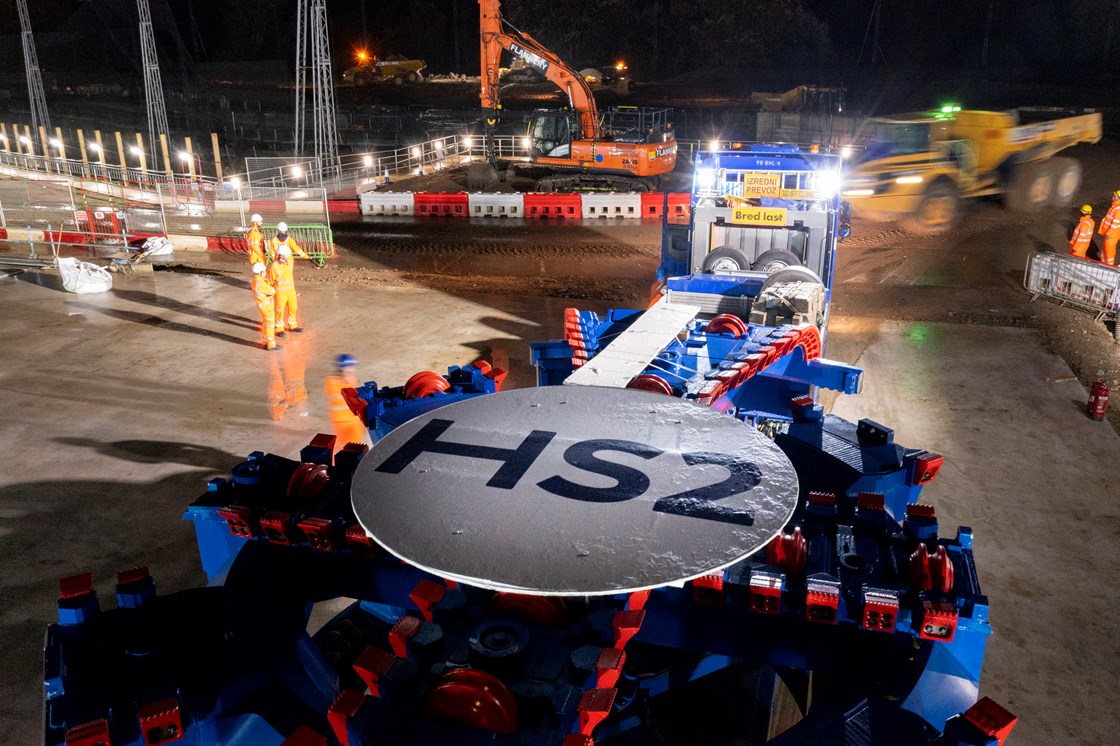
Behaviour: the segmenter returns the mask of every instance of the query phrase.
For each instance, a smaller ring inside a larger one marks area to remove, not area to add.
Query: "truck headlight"
[[[911,176],[900,176],[895,179],[896,184],[914,184],[923,182],[923,177],[919,175],[913,175]]]

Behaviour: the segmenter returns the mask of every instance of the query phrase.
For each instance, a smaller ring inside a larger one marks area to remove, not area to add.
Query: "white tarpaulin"
[[[73,257],[58,258],[58,266],[64,289],[70,292],[79,293],[105,292],[111,289],[113,283],[111,274],[106,270],[94,264],[80,261]]]

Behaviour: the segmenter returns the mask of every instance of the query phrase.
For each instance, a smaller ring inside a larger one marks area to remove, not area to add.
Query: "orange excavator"
[[[494,136],[502,108],[499,97],[499,64],[502,51],[507,50],[532,67],[567,94],[570,108],[562,110],[537,110],[530,119],[527,148],[539,191],[613,190],[618,191],[648,191],[657,187],[661,176],[675,169],[677,146],[668,110],[648,110],[629,107],[600,112],[587,82],[554,53],[503,19],[500,12],[500,0],[479,0],[480,12],[481,88],[480,97],[486,120],[485,146],[487,163],[472,166],[467,178],[477,187],[489,186],[501,177]]]

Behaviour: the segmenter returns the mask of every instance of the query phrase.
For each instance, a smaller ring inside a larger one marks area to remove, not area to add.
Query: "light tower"
[[[313,83],[313,103],[315,115],[314,133],[316,166],[320,179],[336,173],[338,169],[338,142],[336,116],[333,93],[333,78],[330,54],[328,23],[325,0],[311,0],[312,63]]]
[[[149,135],[149,141],[154,163],[158,160],[157,144],[161,135],[169,135],[169,131],[158,60],[148,0],[137,0],[145,89]]]
[[[49,132],[51,128],[39,66],[30,24],[26,0],[16,0],[21,25],[23,50],[29,94],[32,125],[33,130],[37,132],[42,125]]]

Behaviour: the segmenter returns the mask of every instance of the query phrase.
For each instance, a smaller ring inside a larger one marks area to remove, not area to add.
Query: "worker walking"
[[[266,266],[261,262],[257,262],[252,265],[253,277],[251,284],[251,290],[259,311],[261,319],[262,346],[267,350],[276,350],[283,349],[275,342],[275,299],[277,292],[275,286],[271,283],[266,275]]]
[[[327,398],[328,415],[335,437],[335,454],[349,443],[365,443],[367,430],[361,419],[350,410],[342,393],[343,389],[359,387],[359,382],[356,373],[357,360],[349,354],[341,354],[336,360],[336,372],[325,379],[325,390]]]
[[[1101,261],[1111,266],[1116,266],[1116,250],[1117,244],[1120,239],[1120,189],[1113,193],[1112,204],[1101,222],[1099,232],[1104,238],[1103,246],[1101,250]]]
[[[253,214],[250,219],[251,223],[251,227],[246,236],[248,254],[250,265],[259,263],[267,265],[270,259],[268,253],[264,235],[261,230],[262,218],[260,214]]]
[[[1087,204],[1081,207],[1081,217],[1071,237],[1069,247],[1071,255],[1084,259],[1091,244],[1095,223],[1092,217],[1092,207]]]
[[[275,337],[283,337],[288,331],[299,333],[303,331],[297,320],[297,297],[294,281],[292,250],[287,244],[281,244],[276,247],[276,254],[273,260],[268,266],[268,279],[276,290]]]
[[[309,256],[289,234],[286,222],[281,222],[277,224],[277,235],[273,237],[270,242],[270,253],[275,257],[282,246],[286,246],[290,249],[290,253],[303,259],[310,259]]]

